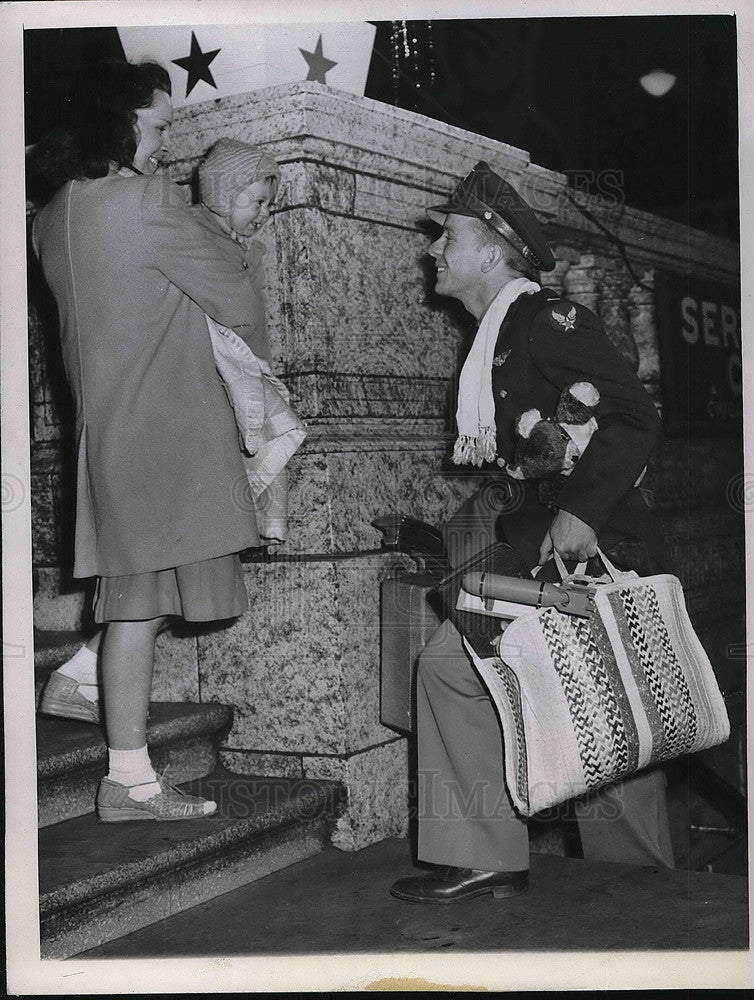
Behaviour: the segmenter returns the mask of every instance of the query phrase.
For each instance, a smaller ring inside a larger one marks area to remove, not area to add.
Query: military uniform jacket
[[[660,431],[660,421],[653,403],[623,355],[609,341],[598,318],[587,308],[559,297],[552,290],[544,289],[532,295],[523,295],[514,302],[501,326],[493,361],[492,382],[496,411],[497,451],[499,459],[512,462],[516,439],[515,422],[523,411],[537,407],[544,417],[554,415],[562,390],[578,381],[589,381],[599,390],[600,398],[596,413],[598,427],[569,477],[563,477],[556,505],[590,525],[597,532],[621,514],[621,507],[647,463]]]

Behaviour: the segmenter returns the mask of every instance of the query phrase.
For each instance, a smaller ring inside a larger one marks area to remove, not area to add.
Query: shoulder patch
[[[560,300],[557,305],[550,308],[549,313],[550,324],[553,329],[562,332],[571,332],[577,330],[580,324],[580,319],[576,304],[565,300]]]

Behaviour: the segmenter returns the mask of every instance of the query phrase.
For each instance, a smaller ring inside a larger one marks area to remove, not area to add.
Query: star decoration
[[[322,37],[320,34],[314,52],[309,52],[299,48],[300,53],[307,61],[309,68],[306,80],[326,84],[325,74],[334,67],[338,63],[323,56],[322,45]]]
[[[571,307],[570,311],[564,316],[555,310],[552,310],[552,317],[562,328],[564,332],[566,332],[575,329],[576,312],[575,307]]]
[[[188,72],[186,95],[187,98],[199,80],[203,81],[217,89],[209,65],[221,50],[217,49],[210,52],[203,52],[192,30],[191,39],[191,50],[189,56],[171,61]]]

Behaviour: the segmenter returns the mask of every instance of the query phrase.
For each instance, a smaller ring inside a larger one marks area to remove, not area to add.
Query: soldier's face
[[[483,252],[471,218],[462,215],[450,214],[445,219],[441,236],[429,247],[427,253],[434,259],[437,271],[435,289],[440,294],[461,298],[478,286],[482,275],[481,269]]]

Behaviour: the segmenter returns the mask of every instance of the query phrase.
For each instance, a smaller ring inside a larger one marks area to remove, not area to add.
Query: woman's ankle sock
[[[146,801],[161,791],[160,787],[149,757],[147,746],[134,750],[118,750],[108,749],[109,768],[108,779],[129,787],[129,796],[136,801]]]

